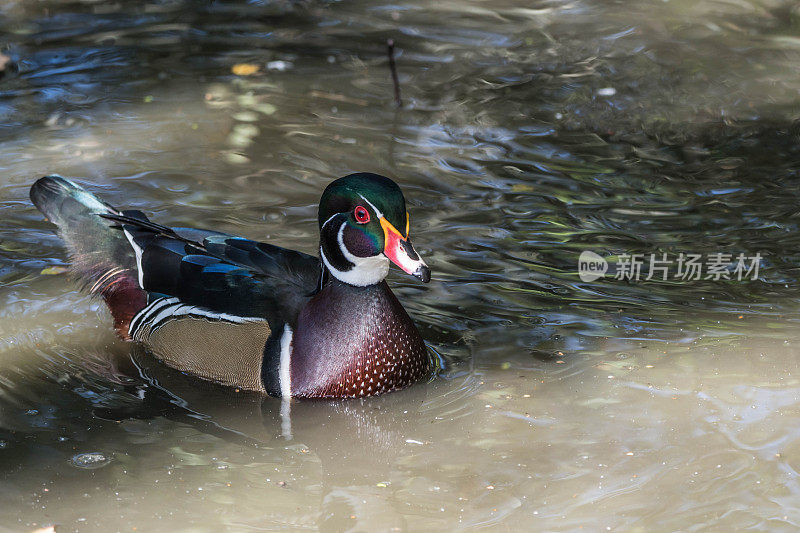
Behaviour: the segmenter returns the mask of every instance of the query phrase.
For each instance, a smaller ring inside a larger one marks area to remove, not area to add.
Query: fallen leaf
[[[240,76],[249,76],[254,74],[259,71],[259,66],[254,64],[241,63],[232,66],[231,70],[233,74]]]
[[[40,273],[42,275],[57,275],[65,273],[69,270],[65,267],[57,266],[54,267],[48,267],[43,269]]]

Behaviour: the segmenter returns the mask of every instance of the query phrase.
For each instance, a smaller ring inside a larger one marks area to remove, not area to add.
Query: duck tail
[[[58,232],[65,243],[71,259],[72,268],[80,280],[84,282],[91,292],[102,295],[112,314],[115,328],[123,338],[128,338],[128,328],[134,315],[146,305],[147,295],[139,284],[135,251],[117,223],[102,216],[107,215],[119,216],[124,214],[71,181],[58,176],[46,176],[36,181],[31,188],[30,197],[35,206],[53,223],[58,227]]]

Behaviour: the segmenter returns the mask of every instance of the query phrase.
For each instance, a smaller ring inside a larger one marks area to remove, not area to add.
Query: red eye
[[[359,223],[364,224],[370,221],[370,217],[369,213],[365,207],[361,206],[357,206],[354,211],[355,220]]]

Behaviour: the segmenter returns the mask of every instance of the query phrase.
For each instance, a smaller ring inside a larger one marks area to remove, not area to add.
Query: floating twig
[[[387,52],[389,61],[389,65],[393,81],[395,102],[398,108],[402,107],[402,103],[400,91],[400,87],[394,55],[394,39],[387,39]]]

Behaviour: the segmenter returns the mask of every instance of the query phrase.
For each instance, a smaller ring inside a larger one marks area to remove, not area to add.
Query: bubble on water
[[[76,455],[71,458],[70,463],[76,467],[86,469],[94,469],[103,467],[107,465],[111,462],[111,458],[100,452],[90,452]]]

